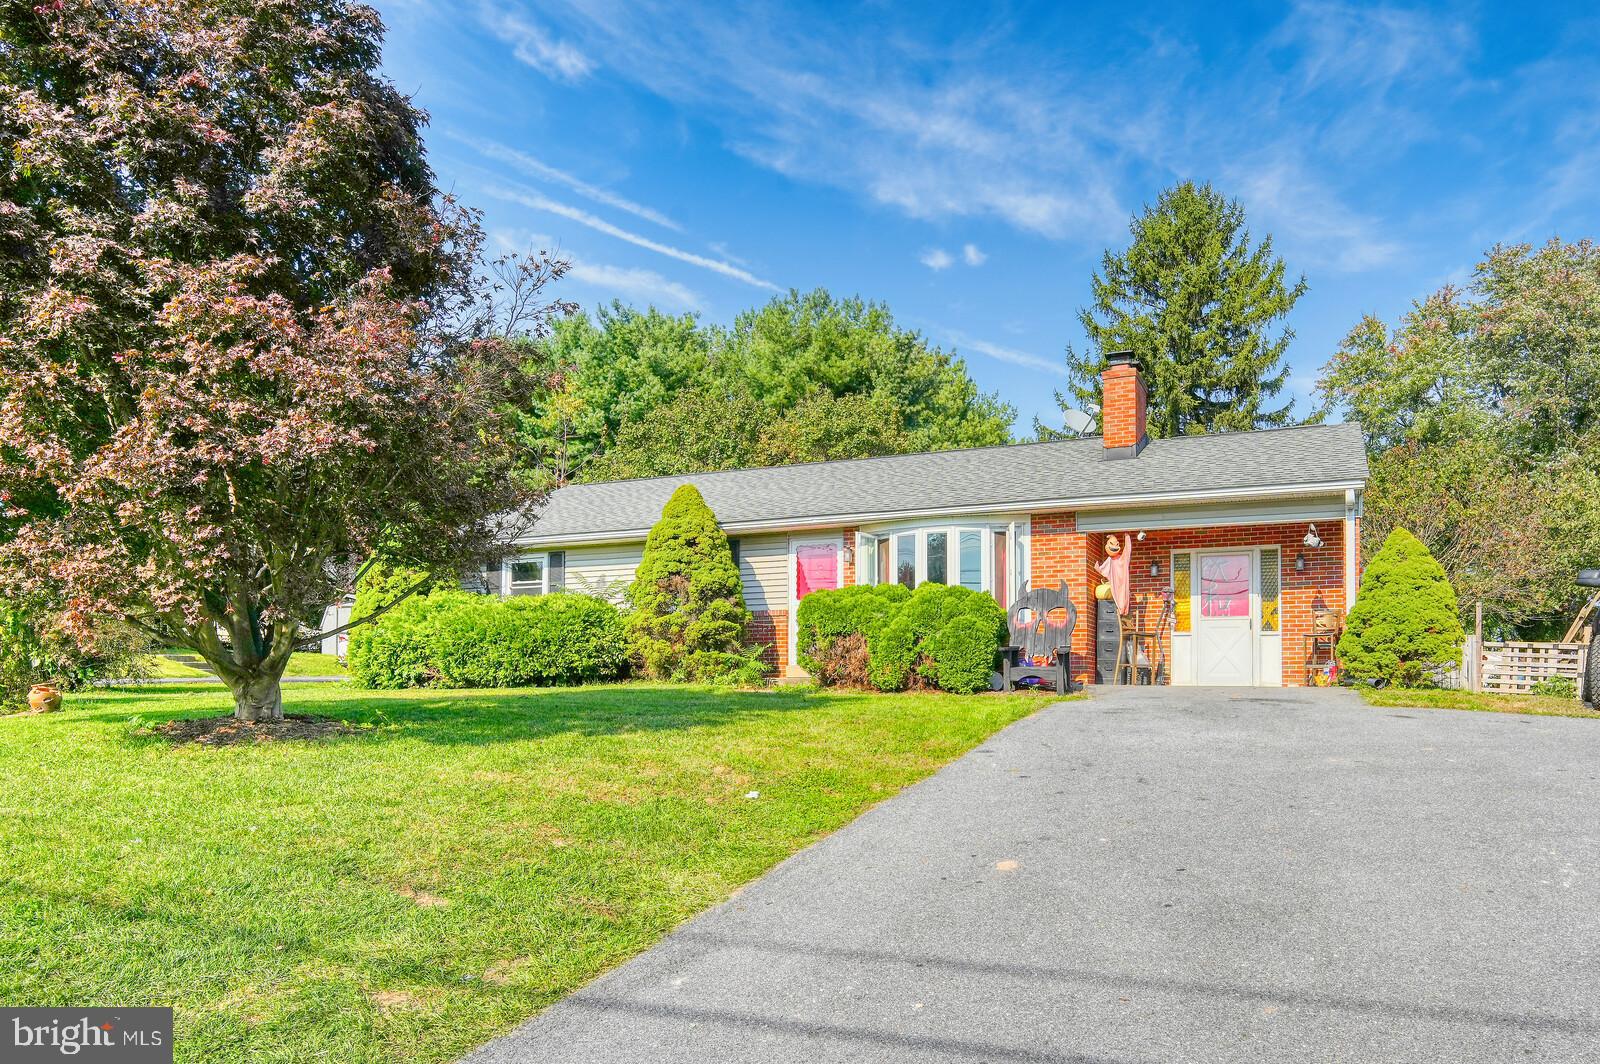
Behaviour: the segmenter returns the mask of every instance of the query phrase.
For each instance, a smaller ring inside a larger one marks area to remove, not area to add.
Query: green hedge
[[[961,694],[988,689],[1008,632],[1006,613],[990,595],[955,586],[928,583],[911,592],[898,585],[848,588],[814,592],[803,600],[798,611],[797,655],[802,665],[821,683],[864,683],[888,692],[926,685]],[[860,652],[864,643],[865,669],[859,668]]]
[[[797,658],[802,667],[820,682],[864,685],[867,680],[865,672],[854,659],[865,654],[864,640],[879,631],[911,596],[910,590],[898,584],[872,586],[856,586],[811,593],[801,601],[796,615],[797,633],[796,638]]]
[[[511,687],[577,683],[613,679],[623,674],[628,651],[620,615],[613,605],[588,596],[566,593],[508,599],[443,590],[403,602],[374,623],[352,632],[348,657],[353,682],[371,688],[440,687]]]

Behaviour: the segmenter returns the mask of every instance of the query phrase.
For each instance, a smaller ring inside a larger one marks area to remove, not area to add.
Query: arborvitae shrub
[[[743,601],[741,580],[726,537],[698,490],[689,484],[676,489],[649,535],[628,596],[629,609],[625,619],[630,649],[638,671],[653,678],[692,682],[751,682],[764,674],[755,650],[744,645],[751,616]]]
[[[1338,656],[1344,675],[1352,679],[1404,685],[1423,684],[1432,670],[1457,663],[1465,636],[1454,591],[1444,571],[1420,540],[1404,528],[1396,528],[1367,566],[1355,604],[1348,615],[1345,631],[1338,642]]]

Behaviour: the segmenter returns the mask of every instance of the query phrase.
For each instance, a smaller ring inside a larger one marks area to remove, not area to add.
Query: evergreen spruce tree
[[[751,616],[743,601],[741,579],[727,539],[697,488],[687,483],[674,492],[648,537],[635,578],[628,591],[629,611],[625,620],[636,668],[651,678],[701,682],[757,682],[764,670],[744,641]]]
[[[1430,669],[1454,664],[1466,635],[1459,617],[1457,597],[1442,567],[1417,537],[1401,527],[1392,531],[1365,570],[1358,595],[1337,648],[1343,673],[1351,678],[1412,686],[1424,683]]]
[[[1062,409],[1100,410],[1100,377],[1108,352],[1131,349],[1141,360],[1149,395],[1148,434],[1155,437],[1280,426],[1295,423],[1292,400],[1278,407],[1269,404],[1282,390],[1289,373],[1284,358],[1293,330],[1274,328],[1307,289],[1304,277],[1287,287],[1284,262],[1273,254],[1270,236],[1252,247],[1242,207],[1205,184],[1185,182],[1162,193],[1156,204],[1131,220],[1132,243],[1123,253],[1106,252],[1092,282],[1093,305],[1078,312],[1089,343],[1084,351],[1067,348],[1068,388],[1055,396]],[[1036,421],[1041,437],[1053,433]]]

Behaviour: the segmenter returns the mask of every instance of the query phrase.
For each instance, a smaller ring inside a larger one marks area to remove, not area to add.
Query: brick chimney
[[[1136,356],[1130,351],[1118,351],[1108,354],[1106,367],[1102,374],[1102,420],[1104,456],[1108,458],[1134,458],[1148,441],[1146,430],[1146,389]]]

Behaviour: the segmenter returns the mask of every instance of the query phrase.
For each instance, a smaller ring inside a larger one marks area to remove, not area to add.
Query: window
[[[1191,607],[1191,575],[1192,555],[1186,552],[1174,554],[1172,564],[1175,620],[1175,633],[1186,634],[1192,632]]]
[[[948,548],[949,534],[943,531],[926,533],[926,571],[925,582],[948,584],[948,568],[949,552]]]
[[[996,529],[993,533],[993,551],[995,579],[994,584],[994,594],[1001,607],[1007,607],[1009,603],[1009,586],[1007,562],[1008,553],[1007,548],[1008,531]]]
[[[913,589],[917,583],[916,559],[917,537],[915,533],[902,533],[894,536],[895,581]]]
[[[547,560],[546,555],[540,554],[521,558],[513,561],[510,567],[510,594],[515,595],[538,595],[546,592]]]
[[[1281,584],[1280,561],[1280,552],[1278,548],[1263,548],[1260,557],[1261,632],[1278,632],[1280,620],[1280,592]]]
[[[978,530],[959,530],[958,535],[958,581],[961,586],[976,591],[984,590],[983,571],[983,551],[982,532]],[[997,573],[1004,574],[1003,557],[995,568]],[[997,579],[997,586],[1004,581]]]
[[[857,532],[856,537],[856,563],[857,567],[856,582],[861,585],[874,585],[879,582],[878,549],[878,541],[877,537]]]

